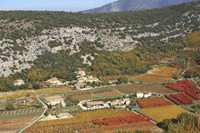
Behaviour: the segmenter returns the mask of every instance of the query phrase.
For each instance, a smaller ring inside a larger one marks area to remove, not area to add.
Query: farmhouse
[[[111,102],[108,104],[111,106],[119,106],[123,105],[123,104],[122,100],[115,100]]]
[[[84,70],[80,70],[74,73],[77,73],[77,77],[82,77],[86,76],[86,74]]]
[[[79,83],[75,84],[76,88],[78,89],[83,88],[86,83]]]
[[[50,82],[52,86],[53,85],[63,85],[63,83],[59,82],[61,81],[57,79],[59,78],[54,77],[53,78],[46,81],[46,82]]]
[[[19,85],[19,86],[23,84],[25,84],[23,80],[19,79],[20,80],[16,80],[12,83],[15,85]]]
[[[144,96],[143,92],[138,91],[137,93],[136,91],[136,97],[138,98],[142,98]]]
[[[147,98],[151,96],[151,95],[152,94],[145,91],[146,92],[142,92],[138,91],[139,92],[136,92],[135,96],[136,94],[137,98],[144,98],[142,97]]]
[[[89,83],[96,82],[100,82],[100,80],[99,79],[95,77],[89,76],[86,80],[86,82],[91,82]]]
[[[49,97],[45,97],[46,102],[47,100],[47,105],[52,105],[53,106],[57,104],[61,104],[63,108],[64,106],[65,108],[65,103],[63,98],[60,96],[51,96]]]
[[[87,78],[85,77],[80,77],[80,79],[79,77],[77,81],[80,82],[85,82]]]
[[[104,102],[102,101],[97,101],[93,102],[85,102],[86,107],[88,108],[95,107],[104,106]]]
[[[130,103],[130,102],[129,98],[125,98],[122,100],[115,100],[109,103],[110,106],[118,106],[129,105]]]

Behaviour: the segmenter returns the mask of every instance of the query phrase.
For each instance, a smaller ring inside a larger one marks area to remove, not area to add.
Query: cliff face
[[[87,10],[81,12],[88,13],[103,12],[107,12],[122,11],[131,10],[148,9],[161,7],[168,6],[176,4],[185,3],[183,2],[199,1],[197,0],[118,0],[118,1],[111,3],[105,5],[101,7]]]

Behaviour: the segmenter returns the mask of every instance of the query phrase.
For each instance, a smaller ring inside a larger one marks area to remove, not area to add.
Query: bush
[[[13,103],[8,103],[6,107],[7,110],[14,110],[15,109]]]
[[[49,114],[49,111],[48,110],[43,114],[46,116],[50,115]]]

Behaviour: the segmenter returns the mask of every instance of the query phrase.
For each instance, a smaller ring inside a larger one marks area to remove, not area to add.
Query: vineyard
[[[197,63],[193,60],[192,59],[189,63],[187,70],[184,72],[184,75],[192,74],[193,73],[200,73],[200,68]]]
[[[88,91],[76,93],[69,95],[72,99],[84,100],[85,99],[91,99],[96,97],[97,98],[107,97],[116,96],[120,96],[121,94],[115,90],[108,88],[110,89],[105,89],[90,91]]]
[[[144,75],[136,76],[131,79],[131,81],[135,81],[148,82],[164,82],[169,81],[174,79],[172,78],[169,76],[170,77],[164,76],[151,75],[147,74],[149,75]]]
[[[1,100],[5,99],[3,100],[8,99],[13,99],[16,98],[14,99],[19,98],[25,96],[28,94],[31,94],[29,95],[33,96],[36,94],[30,91],[22,90],[19,91],[16,91],[9,93],[5,95],[0,96],[0,100]]]
[[[165,95],[165,97],[166,97],[172,101],[173,102],[177,104],[177,105],[181,105],[192,104],[193,102],[193,100],[200,100],[200,98],[198,96],[191,92],[187,91],[185,92],[188,94],[182,93],[177,94]]]
[[[164,93],[172,93],[176,92],[176,91],[169,89],[162,85],[152,85],[136,84],[132,84],[130,85],[118,86],[112,87],[119,91],[125,94],[132,93],[134,93],[140,91],[144,92],[145,91],[149,92]]]
[[[150,98],[152,99],[147,99],[137,100],[138,103],[142,109],[145,108],[150,108],[155,107],[166,106],[173,105],[171,103],[167,101],[163,98]]]
[[[148,73],[150,74],[160,76],[170,76],[178,72],[179,69],[174,67],[166,67],[162,66],[164,67],[160,67],[155,70],[152,70]]]
[[[114,117],[127,115],[134,114],[132,111],[126,111],[116,112],[110,109],[103,109],[101,110],[97,110],[88,112],[74,113],[73,115],[75,118],[64,119],[47,121],[40,121],[36,123],[30,127],[25,130],[25,133],[33,133],[42,131],[45,132],[50,132],[54,131],[55,132],[60,131],[65,132],[69,132],[76,129],[76,130],[85,129],[95,128],[99,125],[91,124],[93,119],[98,119],[96,118],[103,119],[106,117]]]
[[[174,79],[170,76],[178,72],[179,69],[175,67],[171,67],[167,66],[168,67],[161,66],[163,67],[160,67],[154,70],[151,70],[147,72],[148,74],[146,75],[142,75],[136,76],[131,79],[133,81],[151,82],[163,82],[172,80]]]
[[[183,112],[189,113],[187,112],[189,111],[185,111],[185,110],[178,107],[174,105],[170,105],[172,106],[165,106],[152,108],[148,108],[136,110],[136,112],[137,112],[144,115],[153,120],[157,122],[157,123],[161,122],[165,119],[167,119],[176,118],[178,114],[182,113]]]
[[[190,82],[188,81],[190,80],[180,80],[182,81],[178,81],[177,83],[164,83],[164,85],[171,89],[172,89],[179,92],[190,91],[194,93],[195,95],[196,93],[199,94],[200,92],[200,90],[196,87]]]
[[[0,131],[16,130],[18,130],[26,125],[27,123],[32,121],[38,117],[25,117],[23,118],[9,119],[0,120]]]
[[[179,67],[183,69],[185,69],[185,66],[183,64],[171,63],[166,66],[173,67]]]
[[[190,82],[187,80],[181,80],[183,81],[179,81],[176,83],[165,83],[163,84],[170,88],[179,92],[183,92],[178,94],[165,95],[165,97],[172,101],[173,102],[178,105],[182,105],[191,104],[193,103],[193,100],[200,100],[200,96],[195,95],[200,93],[200,90],[196,87]]]
[[[43,89],[35,90],[37,94],[47,94],[56,93],[68,91],[72,90],[72,88],[67,87],[63,87],[61,88],[51,88]]]
[[[150,121],[150,119],[148,119],[144,116],[134,114],[134,116],[132,113],[131,115],[121,116],[113,117],[105,118],[101,121],[99,118],[95,119],[92,120],[92,123],[95,124],[97,124],[100,128],[102,125],[107,126],[113,126],[127,123],[131,123],[135,122],[133,123],[139,122],[143,122]]]
[[[148,122],[132,123],[128,124],[128,123],[121,125],[110,126],[100,127],[88,129],[81,129],[80,132],[83,133],[88,133],[95,132],[99,131],[109,133],[114,133],[119,131],[123,131],[125,130],[127,132],[132,132],[136,130],[153,130],[157,129],[157,128],[154,123],[153,123],[149,121]]]
[[[115,76],[104,76],[102,79],[102,80],[107,81],[108,80],[112,80],[122,78],[128,78],[130,76],[128,75],[117,75]]]
[[[40,108],[36,109],[38,108],[31,108],[33,109],[29,108],[31,109],[23,109],[8,111],[0,111],[0,119],[4,117],[12,116],[12,118],[14,114],[14,116],[17,115],[15,116],[23,114],[28,114],[41,112],[45,109]]]

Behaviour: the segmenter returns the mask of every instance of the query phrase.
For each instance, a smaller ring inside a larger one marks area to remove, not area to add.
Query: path
[[[45,107],[45,109],[41,115],[39,118],[38,116],[38,118],[27,125],[21,130],[20,129],[19,133],[22,133],[25,129],[29,127],[39,120],[44,116],[44,114],[48,108],[47,105],[42,102],[39,98],[37,94],[33,89],[32,92],[34,92],[36,94],[38,102],[39,100],[40,102],[43,106],[44,109]]]
[[[111,88],[114,90],[123,95],[125,95],[125,94],[119,91],[114,88]]]

